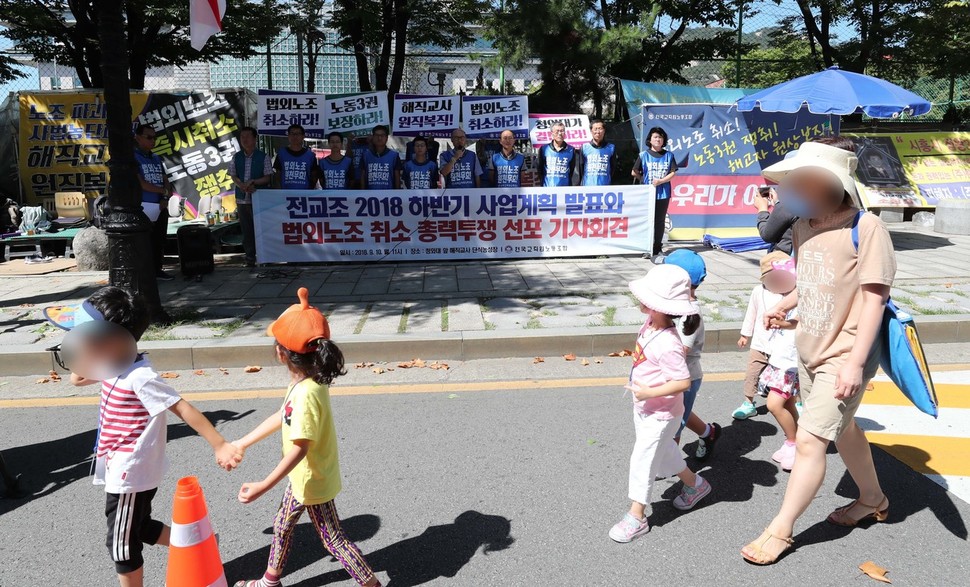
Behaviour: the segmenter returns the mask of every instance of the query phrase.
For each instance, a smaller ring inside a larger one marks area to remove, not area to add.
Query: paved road
[[[628,457],[633,441],[629,401],[623,397],[615,369],[601,378],[478,384],[412,384],[347,387],[334,400],[345,488],[336,501],[347,528],[387,585],[611,585],[615,584],[826,585],[866,584],[856,566],[870,559],[887,568],[896,585],[942,586],[966,584],[970,564],[967,557],[968,504],[881,450],[874,455],[892,505],[890,522],[849,532],[824,523],[827,513],[855,496],[837,454],[830,455],[827,482],[797,530],[798,550],[773,568],[756,568],[741,561],[737,549],[758,534],[780,501],[787,475],[768,459],[782,439],[770,415],[734,424],[726,416],[737,402],[737,374],[712,374],[698,403],[699,414],[725,424],[725,436],[705,473],[716,489],[700,508],[683,515],[668,504],[678,487],[663,481],[658,487],[650,534],[627,546],[610,542],[606,533],[628,505],[625,498]],[[94,439],[95,409],[92,405],[22,408],[0,408],[0,444],[11,467],[24,471],[26,485],[38,493],[26,500],[0,500],[0,585],[115,585],[103,543],[103,495],[89,483],[86,457]],[[168,519],[175,480],[186,474],[201,476],[230,582],[259,574],[264,565],[272,519],[282,487],[247,507],[234,500],[240,482],[263,477],[277,461],[280,447],[275,437],[250,450],[243,467],[230,475],[215,468],[205,443],[181,425],[171,425],[169,453],[174,463],[155,502],[158,517]],[[350,585],[347,575],[326,555],[308,524],[301,524],[287,571],[286,586]],[[232,391],[197,403],[229,438],[245,433],[278,406],[278,398],[256,399],[257,393]],[[161,585],[166,553],[158,548],[149,550],[147,582]],[[923,417],[911,408],[901,418],[916,423]],[[965,387],[947,394],[964,399],[970,391]]]

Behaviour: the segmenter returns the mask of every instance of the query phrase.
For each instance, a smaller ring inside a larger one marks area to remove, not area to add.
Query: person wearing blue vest
[[[161,157],[152,152],[156,138],[156,129],[150,125],[140,123],[135,130],[135,157],[138,167],[138,178],[142,193],[141,198],[143,211],[152,223],[151,236],[153,261],[157,279],[169,281],[173,279],[172,275],[163,271],[164,248],[167,237],[168,217],[168,201],[172,191]]]
[[[313,151],[304,146],[305,130],[300,124],[293,124],[288,127],[287,132],[288,146],[277,152],[276,159],[274,163],[275,181],[278,188],[296,190],[314,189],[319,181],[319,168],[316,156]]]
[[[482,170],[477,154],[467,149],[467,137],[463,129],[457,129],[452,132],[452,148],[441,154],[439,167],[441,175],[445,178],[445,188],[477,188],[481,186],[481,178]]]
[[[355,182],[355,175],[352,157],[345,155],[343,151],[344,145],[344,138],[341,132],[333,131],[328,134],[328,145],[330,149],[330,154],[320,160],[321,187],[326,190],[342,190],[353,189]]]
[[[582,186],[599,186],[612,185],[613,173],[615,169],[617,157],[615,145],[605,140],[606,131],[604,120],[597,119],[592,121],[590,129],[592,137],[591,142],[584,144],[578,153],[579,175]]]
[[[503,188],[516,188],[521,187],[521,180],[525,162],[523,154],[515,152],[515,139],[514,132],[510,130],[503,130],[500,136],[501,151],[493,155],[491,160],[492,174],[492,183],[494,187]]]
[[[660,127],[654,127],[649,130],[647,144],[649,148],[639,154],[631,174],[640,182],[654,186],[656,190],[654,230],[652,252],[644,254],[644,258],[652,258],[654,263],[661,263],[664,259],[662,252],[662,242],[671,194],[671,182],[678,169],[674,156],[665,149],[668,142],[668,136],[665,130]]]
[[[560,122],[553,125],[551,129],[552,141],[539,149],[537,160],[537,172],[540,186],[547,187],[568,186],[572,185],[572,178],[576,164],[576,150],[565,141],[565,125]]]
[[[235,186],[236,207],[242,233],[246,267],[256,267],[256,253],[253,208],[253,199],[258,188],[268,186],[271,181],[273,172],[270,158],[264,151],[257,149],[257,132],[251,125],[240,128],[239,141],[242,150],[235,154],[229,175]]]
[[[419,135],[412,140],[413,156],[403,164],[402,182],[407,189],[438,189],[440,184],[440,176],[437,164],[429,155],[428,139]]]
[[[374,128],[371,138],[371,148],[367,149],[363,154],[360,167],[360,181],[362,189],[377,190],[399,189],[401,181],[401,164],[399,154],[394,150],[387,147],[389,131],[388,127],[384,125],[379,125]]]

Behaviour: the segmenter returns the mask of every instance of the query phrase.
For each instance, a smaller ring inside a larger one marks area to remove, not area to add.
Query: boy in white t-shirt
[[[144,356],[136,353],[135,344],[149,325],[144,302],[122,288],[104,287],[78,306],[46,308],[44,314],[53,324],[67,330],[80,327],[71,340],[71,382],[76,385],[101,384],[101,398],[95,464],[94,485],[104,485],[106,494],[107,542],[122,587],[139,587],[143,585],[143,544],[169,545],[170,527],[151,517],[151,503],[168,465],[165,453],[167,434],[166,411],[174,412],[213,447],[218,465],[230,471],[241,461],[242,453],[219,434],[208,419],[161,379]],[[59,355],[55,353],[56,360],[64,367]],[[65,337],[65,356],[69,346]]]

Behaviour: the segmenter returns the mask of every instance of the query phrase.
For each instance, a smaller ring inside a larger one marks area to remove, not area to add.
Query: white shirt
[[[765,313],[779,303],[785,296],[773,293],[765,289],[763,285],[759,284],[752,290],[741,330],[741,335],[750,338],[750,349],[768,354],[768,348],[767,341],[769,333],[764,324]]]
[[[785,371],[798,368],[798,353],[795,341],[795,329],[773,329],[769,331],[767,342],[769,359],[768,364],[780,370]],[[793,309],[785,317],[789,320],[797,319],[797,309]]]
[[[100,413],[94,484],[104,486],[107,493],[134,493],[157,488],[168,467],[165,451],[167,436],[166,411],[181,399],[176,391],[161,380],[146,359],[141,358],[122,376],[102,382]]]

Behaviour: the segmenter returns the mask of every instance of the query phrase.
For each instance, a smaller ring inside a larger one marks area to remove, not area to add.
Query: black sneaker
[[[162,270],[158,270],[156,274],[156,279],[163,281],[170,281],[174,279],[173,275]]]
[[[704,461],[708,459],[713,452],[716,442],[720,439],[721,433],[721,426],[716,423],[711,423],[708,436],[699,438],[695,454],[695,458],[699,461]]]

